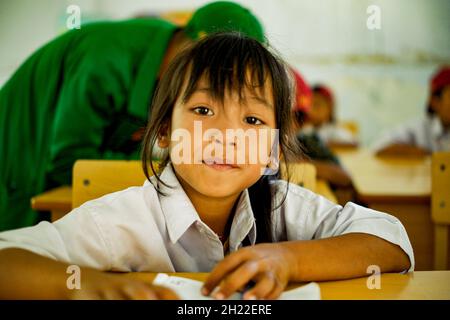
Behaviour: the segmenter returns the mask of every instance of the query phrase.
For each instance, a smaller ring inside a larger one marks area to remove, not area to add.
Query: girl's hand
[[[229,255],[215,267],[205,282],[202,293],[206,295],[213,293],[213,297],[217,299],[225,299],[238,290],[243,290],[246,284],[251,281],[255,282],[253,288],[245,292],[243,298],[246,299],[276,299],[283,291],[295,270],[295,255],[289,247],[285,246],[281,243],[275,244],[260,244],[250,247],[245,247]],[[218,286],[218,290],[213,290]]]
[[[131,300],[153,300],[166,299],[171,300],[178,299],[177,295],[167,288],[159,286],[155,286],[138,280],[133,279],[123,275],[110,274],[102,272],[90,270],[83,270],[81,274],[81,289],[77,289],[69,290],[69,299],[96,300],[100,299],[111,300],[120,300],[124,299]]]

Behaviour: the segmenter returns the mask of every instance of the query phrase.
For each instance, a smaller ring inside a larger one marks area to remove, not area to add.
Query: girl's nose
[[[226,135],[224,134],[221,136],[211,135],[210,138],[210,142],[213,143],[221,144],[225,144],[223,140],[226,140]],[[231,141],[226,141],[226,143],[234,147],[235,146],[236,146],[235,136],[234,135]]]

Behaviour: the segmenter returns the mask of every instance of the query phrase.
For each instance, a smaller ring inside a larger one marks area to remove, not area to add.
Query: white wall
[[[338,118],[356,120],[360,124],[362,142],[367,145],[384,129],[408,119],[422,114],[426,100],[428,79],[433,70],[441,63],[450,63],[450,1],[446,0],[277,0],[248,0],[239,2],[250,8],[264,23],[270,42],[286,59],[303,73],[308,81],[313,83],[319,81],[329,84],[335,91],[338,107]],[[0,0],[0,85],[7,80],[14,70],[37,48],[64,30],[67,5],[78,4],[82,12],[82,21],[100,18],[115,19],[125,19],[138,13],[194,8],[208,2],[199,0],[43,0]],[[366,26],[367,7],[373,3],[381,8],[381,30],[368,30]]]

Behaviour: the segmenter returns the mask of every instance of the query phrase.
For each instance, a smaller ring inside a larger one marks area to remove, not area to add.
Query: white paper
[[[154,280],[153,284],[167,287],[171,289],[183,300],[212,300],[212,297],[207,297],[201,294],[201,288],[203,283],[199,281],[175,276],[170,276],[164,273],[158,273]],[[278,299],[281,300],[320,300],[320,288],[318,284],[314,282],[308,284],[282,293]],[[243,297],[240,293],[236,293],[229,297],[229,300],[239,300]]]

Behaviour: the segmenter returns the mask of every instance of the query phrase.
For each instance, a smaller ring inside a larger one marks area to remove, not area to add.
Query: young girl
[[[414,268],[413,252],[405,230],[400,222],[392,216],[349,203],[344,208],[298,186],[272,179],[261,173],[277,166],[279,149],[286,163],[298,155],[291,123],[292,94],[289,76],[283,63],[258,42],[238,34],[225,33],[207,37],[177,57],[162,79],[153,104],[152,112],[143,145],[143,165],[149,180],[141,187],[132,187],[86,203],[54,223],[43,222],[34,227],[0,233],[0,298],[174,298],[169,291],[119,275],[102,271],[193,272],[211,272],[204,285],[203,293],[222,300],[252,281],[256,284],[243,295],[245,299],[276,299],[290,281],[302,281],[343,279],[367,275],[367,266],[378,265],[382,272],[403,272]],[[257,129],[267,133],[279,129],[279,147],[257,134],[257,146],[272,153],[254,163],[245,146],[243,163],[227,152],[225,156],[209,155],[208,147],[229,147],[238,156],[242,145],[238,140],[225,138],[220,134],[229,129],[247,131]],[[150,177],[153,167],[148,165],[155,144],[168,150],[161,174]],[[68,264],[81,266],[81,289],[69,290],[66,285]],[[198,125],[210,133],[207,139],[198,138]],[[191,139],[180,149],[179,139],[182,134]]]

